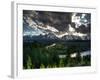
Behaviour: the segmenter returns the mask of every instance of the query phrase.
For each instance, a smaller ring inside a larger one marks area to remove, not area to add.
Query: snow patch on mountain
[[[68,32],[64,32],[66,33],[59,33],[61,34],[54,33],[55,36],[59,38],[61,38],[66,35],[68,35]]]
[[[72,27],[70,23],[68,26],[69,26],[69,32],[75,32],[75,28]]]

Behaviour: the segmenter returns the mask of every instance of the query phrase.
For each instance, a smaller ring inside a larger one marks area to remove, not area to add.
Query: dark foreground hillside
[[[91,57],[90,50],[91,52],[90,45],[90,41],[74,41],[60,42],[44,43],[38,42],[34,41],[36,42],[24,42],[23,45],[23,68],[26,69],[32,69],[47,68],[53,68],[66,67],[70,67],[85,66],[90,66],[91,64]]]

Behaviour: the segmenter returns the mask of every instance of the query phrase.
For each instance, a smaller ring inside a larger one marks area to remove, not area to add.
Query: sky
[[[66,34],[68,33],[72,33],[73,31],[74,35],[89,35],[90,37],[91,29],[91,14],[89,13],[85,13],[69,12],[58,12],[42,11],[27,10],[23,10],[23,29],[24,35],[29,35],[34,36],[34,35],[36,36],[42,34],[40,35],[44,35],[47,34],[51,32],[55,34],[56,35],[60,34],[65,35],[66,32]]]

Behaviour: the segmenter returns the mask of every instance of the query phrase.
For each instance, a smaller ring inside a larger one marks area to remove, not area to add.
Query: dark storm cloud
[[[45,11],[41,11],[27,10],[23,10],[23,16],[25,16],[29,17],[38,24],[43,23],[41,25],[44,27],[47,25],[54,27],[60,31],[67,31],[69,27],[68,25],[71,24],[72,27],[75,28],[75,29],[77,32],[88,33],[90,32],[90,28],[91,22],[90,24],[91,20],[91,15],[88,13],[77,13],[73,12],[75,13],[71,12],[55,12]],[[74,16],[78,17],[76,16],[80,17],[80,23],[83,24],[78,26],[80,27],[76,29],[75,26],[77,23],[72,22],[72,18],[73,14],[77,14]],[[82,15],[85,14],[84,18],[82,18]],[[88,20],[87,21],[87,22],[84,21]]]

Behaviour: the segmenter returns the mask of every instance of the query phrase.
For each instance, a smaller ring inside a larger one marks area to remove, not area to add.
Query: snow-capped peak
[[[75,32],[75,30],[69,23],[69,32]]]
[[[58,35],[58,33],[54,33],[55,36],[59,38],[61,38],[66,35],[68,35],[68,32],[61,33],[61,31]]]
[[[72,34],[75,36],[79,36],[80,37],[87,36],[87,34],[79,33],[76,32]]]

